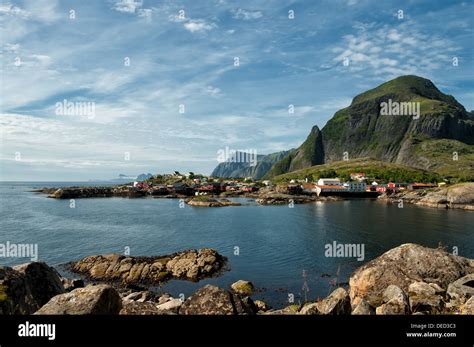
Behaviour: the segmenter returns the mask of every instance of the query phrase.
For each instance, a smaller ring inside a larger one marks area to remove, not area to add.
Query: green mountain
[[[315,165],[349,159],[370,157],[379,160],[437,172],[448,176],[474,178],[473,156],[474,142],[474,120],[471,113],[466,111],[464,107],[451,96],[443,93],[429,80],[415,76],[402,76],[356,96],[349,107],[339,110],[327,123],[320,132],[315,126],[305,142],[293,152],[289,154],[271,168],[265,177],[272,177],[303,168]],[[458,160],[455,160],[454,152],[458,152]],[[400,116],[400,108],[405,109]]]

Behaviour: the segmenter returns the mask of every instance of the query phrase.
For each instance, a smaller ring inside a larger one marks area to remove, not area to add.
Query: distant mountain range
[[[211,176],[216,177],[239,178],[251,177],[256,179],[260,179],[271,169],[274,164],[278,162],[287,155],[289,151],[278,152],[267,155],[257,155],[257,163],[254,167],[248,162],[234,162],[233,158],[242,158],[246,156],[241,152],[237,151],[228,161],[221,163],[215,168],[211,174]]]
[[[272,164],[270,168],[268,164],[271,160],[261,167],[256,178],[270,178],[297,170],[338,161],[369,157],[377,160],[435,172],[446,176],[474,178],[474,112],[469,112],[452,96],[442,93],[430,80],[416,76],[401,76],[356,96],[352,101],[351,105],[338,111],[334,115],[321,130],[317,126],[313,127],[309,135],[300,147],[286,152],[283,157]],[[221,162],[214,171],[219,173],[219,177],[231,177],[229,173],[238,173],[245,168],[245,163],[235,163],[231,166]],[[279,157],[275,154],[270,155],[272,159]]]

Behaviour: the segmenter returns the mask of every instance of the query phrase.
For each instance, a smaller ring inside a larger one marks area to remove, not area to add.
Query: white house
[[[317,183],[318,185],[323,186],[328,186],[326,185],[335,186],[341,186],[341,183],[339,179],[335,178],[320,178]]]
[[[360,182],[348,182],[350,183],[345,183],[344,185],[349,191],[354,192],[365,192],[367,187],[366,183]]]

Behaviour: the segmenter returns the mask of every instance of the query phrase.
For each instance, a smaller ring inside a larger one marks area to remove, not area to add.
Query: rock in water
[[[90,285],[84,288],[79,288],[67,293],[58,295],[54,297],[34,314],[41,315],[61,315],[59,314],[74,315],[103,314],[118,314],[122,307],[122,301],[117,291],[109,285],[101,285]]]
[[[5,267],[0,267],[0,314],[32,314],[51,299],[53,296],[64,293],[64,288],[61,282],[60,278],[55,269],[41,262],[33,262],[13,267],[15,268]]]
[[[171,278],[184,279],[195,281],[217,274],[224,266],[226,259],[214,250],[210,249],[200,249],[199,251],[195,250],[189,250],[169,255],[157,257],[134,257],[115,254],[108,255],[90,256],[76,262],[71,263],[71,271],[83,274],[94,280],[107,280],[118,281],[129,284],[147,283],[152,284],[163,282]]]
[[[384,303],[382,298],[385,290],[389,285],[393,284],[397,286],[406,293],[411,283],[420,281],[428,283],[434,283],[443,289],[447,288],[448,284],[470,273],[474,273],[474,260],[472,260],[450,254],[443,250],[439,249],[433,249],[414,244],[405,244],[390,250],[356,270],[350,279],[350,297],[353,308],[363,299],[367,301],[371,306],[376,307]]]
[[[243,280],[239,280],[231,285],[232,290],[236,293],[245,296],[250,296],[253,294],[254,288],[252,282],[247,281]]]

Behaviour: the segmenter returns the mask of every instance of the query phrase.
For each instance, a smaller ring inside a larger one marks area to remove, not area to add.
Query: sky
[[[305,140],[314,124],[322,128],[338,109],[348,106],[355,95],[401,75],[413,74],[431,79],[441,91],[452,95],[469,110],[474,109],[473,1],[379,1],[357,0],[303,1],[261,0],[243,1],[217,0],[188,1],[110,0],[57,1],[49,0],[12,1],[0,0],[1,77],[0,114],[0,181],[76,181],[117,178],[119,174],[162,173],[179,171],[209,174],[218,163],[218,152],[224,150],[250,150],[266,154],[297,147]]]

